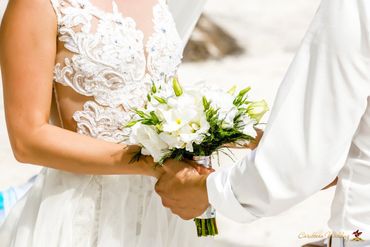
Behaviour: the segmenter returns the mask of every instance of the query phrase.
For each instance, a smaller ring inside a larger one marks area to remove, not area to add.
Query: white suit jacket
[[[234,166],[227,170],[214,173],[208,177],[207,182],[209,201],[220,213],[236,221],[249,222],[261,217],[274,215],[302,201],[327,185],[339,175],[339,180],[333,205],[330,225],[333,231],[347,231],[351,233],[358,229],[365,233],[361,237],[370,239],[370,0],[323,0],[318,11],[280,88],[264,135],[257,149]]]

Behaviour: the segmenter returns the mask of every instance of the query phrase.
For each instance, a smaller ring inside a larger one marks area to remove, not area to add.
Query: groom
[[[333,231],[351,233],[357,230],[363,232],[362,239],[370,241],[370,0],[323,0],[317,13],[279,90],[269,122],[259,146],[241,161],[228,169],[208,174],[199,174],[189,167],[165,168],[171,170],[162,176],[156,186],[156,190],[161,197],[163,204],[185,220],[200,216],[210,204],[226,217],[241,222],[251,222],[262,217],[275,215],[302,201],[330,183],[338,176],[338,184],[332,208],[332,216],[329,223]],[[341,239],[337,240],[333,238],[333,246],[340,246]]]

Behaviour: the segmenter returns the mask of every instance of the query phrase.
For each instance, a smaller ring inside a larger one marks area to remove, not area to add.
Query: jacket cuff
[[[226,217],[234,221],[244,223],[248,223],[256,220],[260,218],[250,212],[244,207],[240,203],[237,199],[232,189],[230,181],[230,174],[232,167],[230,168],[212,173],[208,176],[207,181],[207,190],[209,202],[217,211]]]

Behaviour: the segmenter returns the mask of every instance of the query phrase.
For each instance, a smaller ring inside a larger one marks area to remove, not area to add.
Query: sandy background
[[[320,0],[211,0],[206,7],[206,12],[218,23],[236,37],[241,45],[246,48],[246,54],[221,60],[192,64],[184,64],[180,70],[181,81],[194,81],[205,80],[211,84],[226,88],[230,87],[235,84],[242,86],[249,85],[253,87],[253,94],[255,98],[264,98],[272,105],[277,89],[285,74],[293,57],[318,6]],[[327,231],[326,221],[328,220],[333,193],[333,189],[317,194],[286,212],[278,216],[260,220],[252,224],[246,225],[237,224],[229,221],[220,216],[219,222],[221,234],[218,238],[217,246],[244,247],[296,247],[311,240],[297,238],[300,232],[305,232],[309,233]],[[3,110],[3,103],[1,97],[0,114],[0,190],[12,185],[19,184],[40,170],[37,166],[19,164],[13,159],[7,136]],[[222,164],[228,166],[231,162],[223,157]],[[0,0],[0,10],[6,1]],[[239,152],[236,156],[241,157],[244,152]],[[302,184],[311,182],[302,180]],[[2,88],[0,88],[2,98]]]

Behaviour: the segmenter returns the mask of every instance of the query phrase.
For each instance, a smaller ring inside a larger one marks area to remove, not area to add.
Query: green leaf
[[[134,110],[136,114],[140,116],[142,118],[146,118],[149,116],[147,114],[140,110],[136,109]]]
[[[183,90],[177,78],[175,76],[173,79],[173,89],[175,93],[176,96],[178,97],[182,95],[183,94]]]
[[[228,94],[233,95],[235,92],[237,88],[237,86],[235,85],[227,91]]]
[[[129,122],[129,123],[125,125],[125,128],[130,128],[137,124],[139,121],[133,121]]]
[[[157,91],[157,89],[155,84],[153,81],[151,91],[152,93],[156,93]]]
[[[159,118],[157,116],[153,110],[152,112],[151,110],[150,115],[152,118],[152,119],[156,124],[160,122]]]
[[[245,96],[251,89],[251,87],[248,87],[240,91],[238,95],[235,98],[233,102],[234,105],[237,106],[237,107],[242,105],[246,103],[247,102],[248,102]]]
[[[244,89],[239,92],[239,96],[243,97],[243,96],[251,90],[251,87],[248,87]]]
[[[152,119],[145,119],[140,122],[144,125],[151,125],[149,126],[153,125],[156,125],[156,123],[154,123]]]
[[[210,103],[204,95],[202,98],[202,100],[205,112],[206,111],[210,108]]]
[[[167,102],[164,98],[154,95],[153,97],[161,104],[167,104]]]
[[[141,149],[138,151],[133,153],[133,155],[129,162],[129,164],[135,163],[139,161],[140,161],[140,160],[143,155],[141,153]]]

